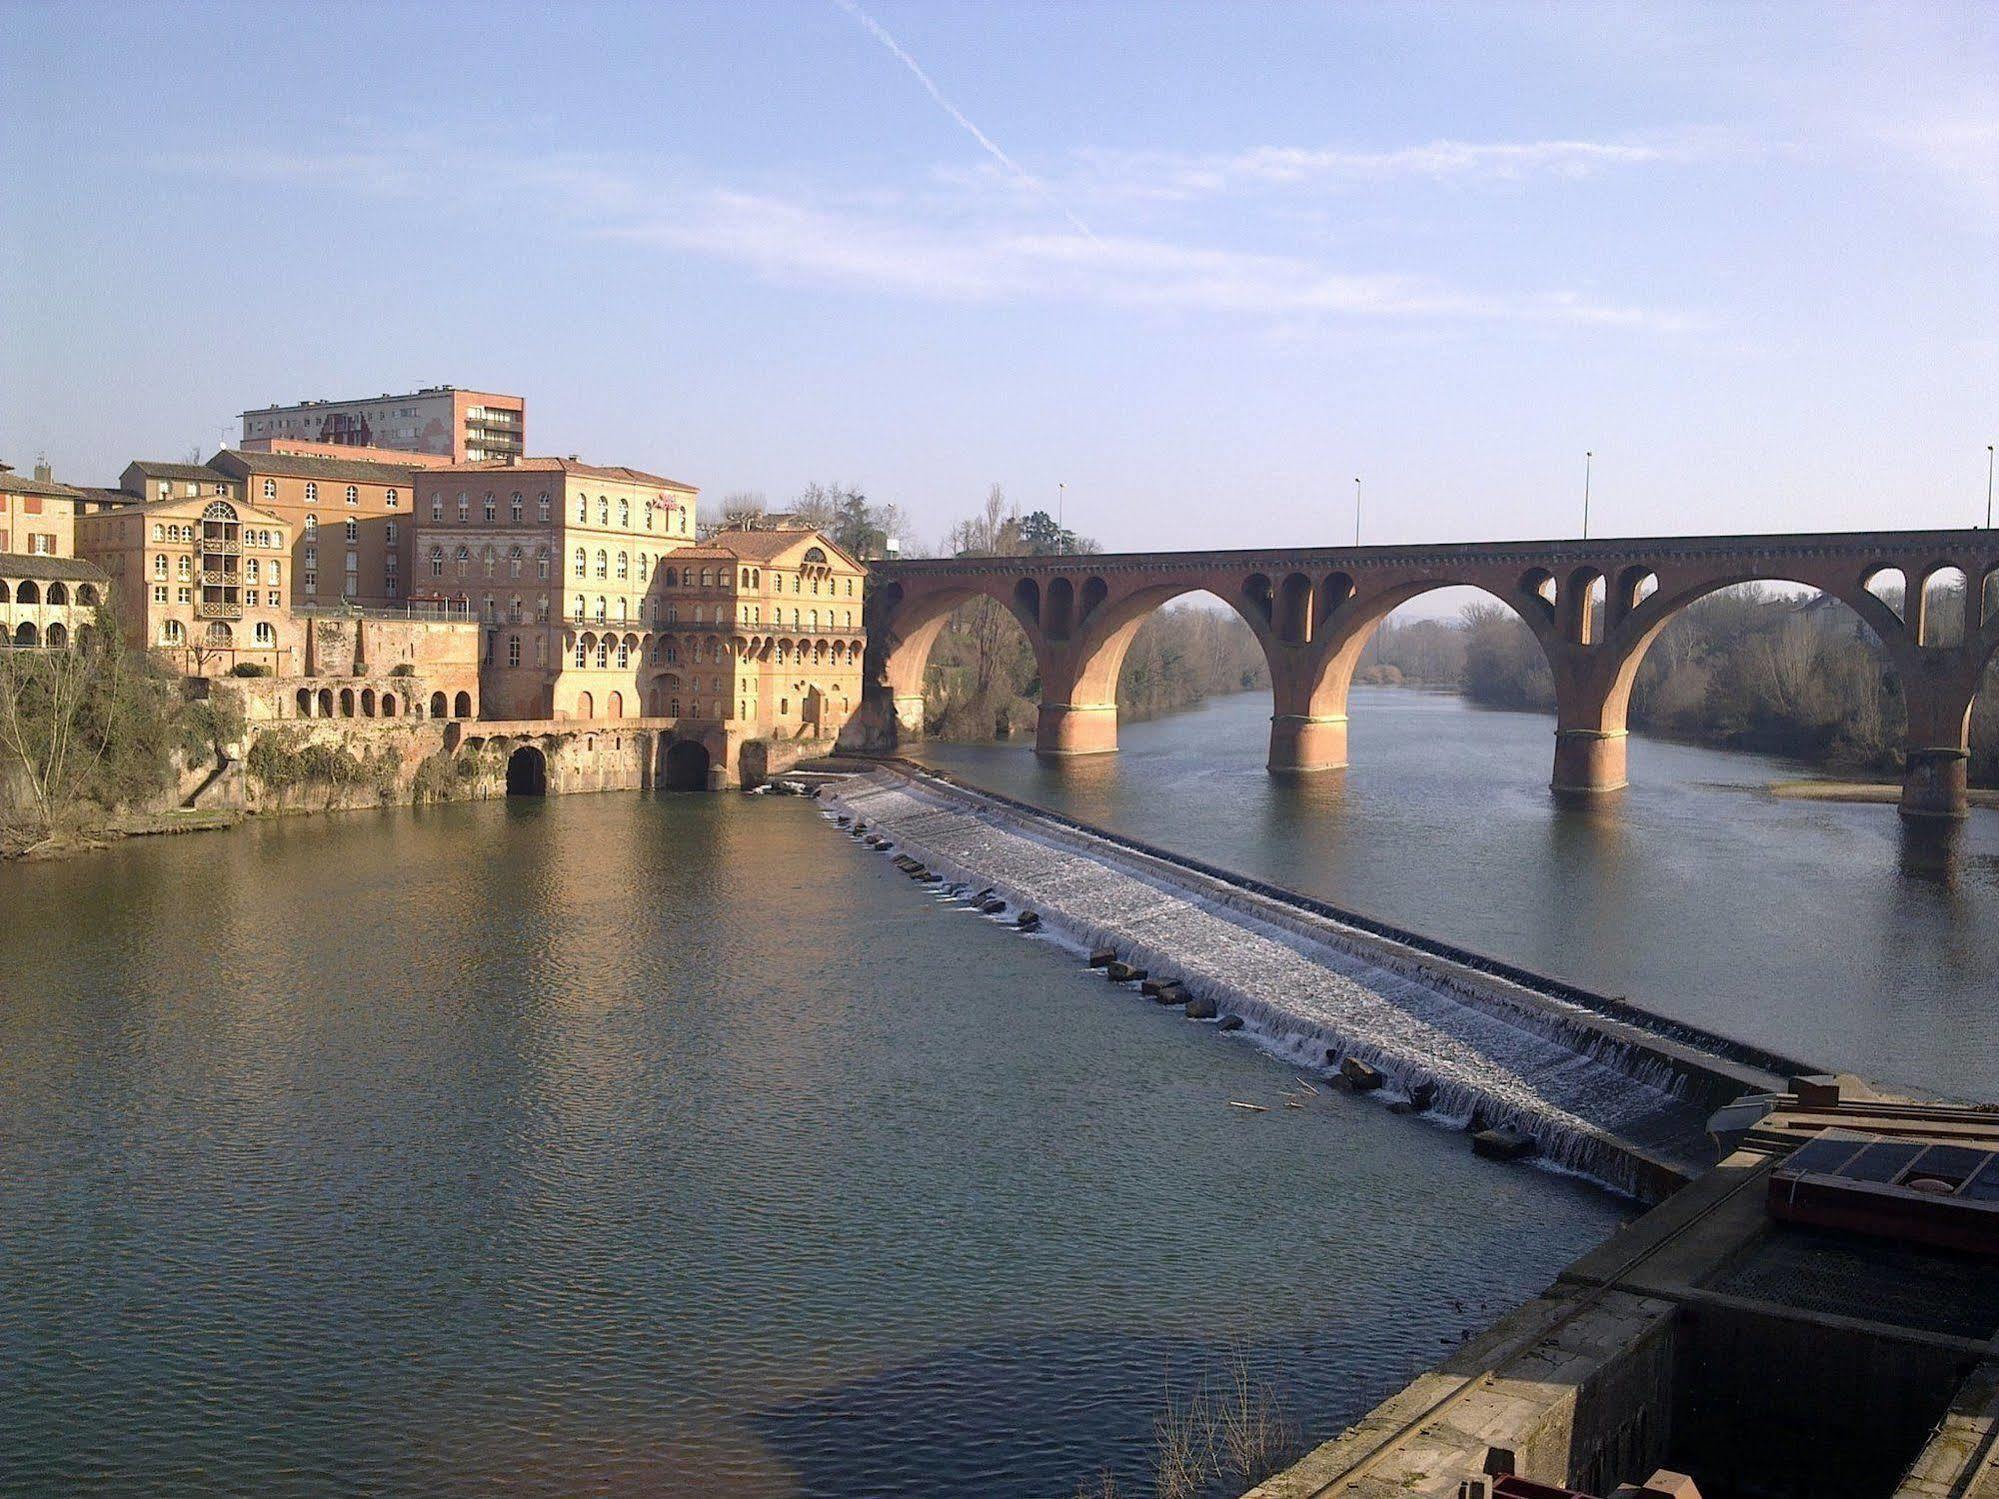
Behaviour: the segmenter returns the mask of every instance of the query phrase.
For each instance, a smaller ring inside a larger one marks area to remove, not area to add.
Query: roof
[[[726,548],[732,556],[767,564],[774,561],[793,548],[806,543],[818,545],[849,563],[857,570],[865,571],[864,565],[852,558],[822,532],[812,528],[728,530],[714,533],[707,539],[710,545]]]
[[[147,478],[207,482],[225,482],[235,477],[207,465],[135,460],[127,468],[136,469]]]
[[[268,475],[338,481],[409,484],[419,469],[412,465],[364,460],[224,449],[209,461],[212,467],[225,467],[228,476],[237,478]]]
[[[292,528],[295,522],[238,498],[211,495],[195,496],[176,496],[143,502],[123,491],[94,491],[95,494],[121,494],[127,503],[111,508],[80,514],[78,519],[86,523],[97,520],[129,515],[146,515],[186,509],[194,514],[219,500],[230,505],[240,515],[264,523]]]
[[[80,492],[74,487],[18,473],[0,472],[0,492],[75,498]]]
[[[587,464],[575,459],[558,457],[524,457],[517,459],[482,460],[461,463],[425,470],[428,474],[516,472],[553,472],[643,486],[652,486],[676,490],[692,494],[700,492],[696,487],[659,475],[623,466],[603,466]]]
[[[108,575],[94,564],[79,558],[0,552],[0,577],[19,579],[38,579],[87,582],[103,584],[109,581]]]
[[[241,413],[245,416],[287,411],[309,410],[373,404],[388,400],[413,400],[453,394],[475,396],[483,399],[516,402],[524,406],[524,398],[520,396],[448,385],[442,385],[399,394],[383,393],[374,397],[334,398],[312,398],[294,403],[274,404],[259,408],[252,408]]]
[[[82,506],[104,509],[117,509],[132,506],[137,498],[128,491],[118,488],[105,488],[90,486],[79,486],[76,491]],[[89,512],[79,508],[80,514]]]

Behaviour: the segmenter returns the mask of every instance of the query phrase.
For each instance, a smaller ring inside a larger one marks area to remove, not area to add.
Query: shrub
[[[251,662],[238,662],[230,669],[230,675],[239,678],[252,678],[267,677],[272,674],[270,668],[262,664]]]

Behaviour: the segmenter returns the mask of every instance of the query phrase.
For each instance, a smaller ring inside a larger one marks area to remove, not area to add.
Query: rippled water
[[[1632,737],[1629,788],[1593,808],[1560,805],[1548,789],[1552,722],[1543,716],[1473,710],[1453,695],[1357,687],[1352,706],[1350,770],[1289,780],[1266,772],[1269,697],[1258,692],[1219,699],[1190,712],[1121,728],[1119,754],[1044,765],[1020,745],[924,745],[920,756],[971,781],[1429,933],[1820,1064],[1972,1098],[1999,1099],[1999,813],[1979,811],[1949,834],[1905,825],[1892,808],[1773,800],[1761,788],[1805,773],[1780,761]]]
[[[936,903],[795,801],[619,795],[285,821],[221,835],[145,840],[94,858],[0,874],[0,1491],[10,1494],[1065,1495],[1103,1460],[1136,1473],[1161,1396],[1240,1340],[1310,1431],[1328,1435],[1502,1304],[1529,1294],[1615,1222],[1618,1206],[1577,1182],[1475,1162],[1458,1136],[1328,1092],[1303,1109],[1242,1116],[1225,1099],[1275,1100],[1290,1073],[1260,1053],[1083,975],[1064,952]]]

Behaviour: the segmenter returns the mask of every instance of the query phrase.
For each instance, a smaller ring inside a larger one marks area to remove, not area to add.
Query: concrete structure
[[[291,528],[281,516],[217,493],[217,480],[176,476],[156,481],[175,489],[194,488],[197,493],[85,513],[75,522],[79,549],[117,588],[120,627],[131,645],[164,651],[179,670],[191,675],[216,675],[248,663],[280,676],[300,670],[300,641],[287,595],[286,571],[291,565]]]
[[[524,400],[514,396],[437,385],[406,394],[354,400],[309,400],[295,405],[260,408],[242,413],[245,450],[280,451],[286,443],[299,442],[323,446],[387,449],[444,456],[457,463],[503,459],[524,454]]]
[[[1758,1099],[1715,1170],[1568,1267],[1550,1290],[1479,1335],[1338,1437],[1251,1491],[1255,1499],[1460,1495],[1460,1482],[1494,1470],[1598,1496],[1663,1466],[1692,1476],[1707,1495],[1987,1499],[1999,1494],[1999,1280],[1987,1262],[1889,1240],[1825,1233],[1776,1222],[1765,1207],[1769,1175],[1794,1149],[1832,1127],[1856,1127],[1903,1139],[1989,1147],[1999,1145],[1999,1114],[1873,1098],[1851,1078],[1834,1095],[1807,1079],[1786,1094]]]
[[[1847,605],[1878,638],[1908,706],[1904,813],[1952,817],[1965,814],[1970,708],[1986,664],[1999,649],[1999,532],[1947,531],[1606,540],[1262,551],[914,560],[874,563],[868,707],[850,738],[856,747],[885,748],[922,730],[922,682],[929,651],[950,612],[971,597],[991,597],[1009,609],[1034,648],[1042,689],[1036,748],[1057,757],[1116,749],[1116,683],[1126,651],[1143,619],[1173,598],[1205,590],[1245,618],[1268,657],[1274,697],[1269,762],[1275,772],[1326,770],[1347,765],[1347,696],[1362,650],[1379,623],[1398,606],[1439,587],[1481,588],[1517,613],[1539,641],[1552,670],[1558,704],[1553,784],[1558,791],[1602,793],[1626,784],[1626,713],[1637,666],[1661,630],[1693,602],[1724,587],[1765,580],[1813,587]],[[1972,601],[1965,630],[1952,635],[1933,606],[1939,585],[1962,578]]]

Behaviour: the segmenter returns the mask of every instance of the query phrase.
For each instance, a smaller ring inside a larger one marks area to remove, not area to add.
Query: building
[[[696,488],[633,468],[585,464],[574,458],[524,458],[419,471],[416,475],[417,521],[412,599],[436,611],[469,611],[485,628],[481,683],[487,716],[501,718],[573,717],[576,692],[588,694],[591,711],[637,717],[640,699],[633,669],[621,687],[590,689],[564,684],[575,636],[585,624],[640,626],[646,617],[648,593],[665,557],[694,543]]]
[[[456,464],[517,457],[524,453],[524,400],[519,397],[438,385],[407,394],[356,400],[312,400],[289,406],[271,406],[242,413],[244,451],[282,451],[287,443],[383,449],[444,456]]]
[[[46,464],[38,464],[32,475],[15,474],[11,466],[0,462],[0,648],[62,647],[81,640],[96,623],[98,607],[108,600],[108,578],[100,568],[75,556],[74,522],[81,491],[54,481]]]
[[[37,464],[32,476],[16,474],[10,466],[0,462],[0,553],[15,552],[37,556],[74,557],[73,520],[80,494],[75,488],[54,482],[46,464]]]
[[[211,497],[248,505],[285,521],[294,551],[287,574],[288,604],[297,610],[351,606],[402,607],[410,571],[414,467],[397,463],[224,449],[203,466],[134,461],[120,477],[128,503]],[[97,508],[94,497],[84,508]]]
[[[292,550],[291,526],[285,518],[217,491],[214,479],[174,475],[163,482],[199,491],[84,513],[76,521],[77,549],[117,591],[121,632],[132,646],[162,650],[179,670],[192,675],[218,675],[247,663],[281,677],[302,671],[298,633],[288,598]]]

